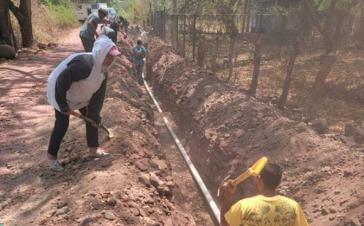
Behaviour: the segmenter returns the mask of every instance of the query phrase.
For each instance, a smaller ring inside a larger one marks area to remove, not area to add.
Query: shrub
[[[41,3],[47,6],[47,13],[52,23],[57,27],[63,29],[69,27],[71,27],[78,26],[78,22],[76,18],[76,14],[74,6],[72,2],[68,0],[41,0]]]

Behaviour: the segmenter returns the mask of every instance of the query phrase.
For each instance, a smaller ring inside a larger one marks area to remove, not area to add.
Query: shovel
[[[268,160],[268,158],[264,156],[259,159],[250,167],[238,177],[232,180],[232,183],[236,186],[241,183],[249,177],[251,176],[255,176],[259,175],[262,170],[266,164]],[[220,195],[220,189],[218,189],[217,194],[218,198]],[[229,174],[224,180],[224,181],[228,179],[230,176]]]
[[[110,139],[114,136],[112,132],[102,124],[101,123],[97,123],[93,120],[77,112],[73,111],[72,112],[71,110],[70,115],[72,115],[78,118],[82,119],[87,122],[88,122],[93,126],[97,128],[103,129],[107,134],[109,139]]]
[[[233,183],[236,185],[240,184],[242,182],[248,178],[250,176],[255,176],[259,175],[262,170],[266,164],[268,160],[268,158],[264,156],[259,159],[249,168],[243,173],[239,176],[237,178],[233,179]]]

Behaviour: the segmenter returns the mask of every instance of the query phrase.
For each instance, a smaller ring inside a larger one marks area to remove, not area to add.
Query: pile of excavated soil
[[[302,205],[311,225],[323,226],[364,225],[364,157],[362,152],[350,148],[341,137],[332,134],[320,135],[313,131],[305,122],[293,121],[283,116],[280,111],[271,105],[264,104],[247,95],[241,90],[227,86],[219,81],[212,72],[191,66],[158,39],[152,39],[149,44],[150,50],[150,61],[153,67],[153,89],[166,110],[171,111],[177,124],[183,131],[183,135],[189,146],[189,151],[193,161],[196,165],[213,194],[224,177],[229,174],[236,176],[244,170],[255,160],[264,155],[268,157],[270,161],[279,163],[284,169],[283,181],[280,187],[280,193],[296,199]],[[246,181],[241,189],[241,194],[246,196],[254,194],[253,183]]]
[[[102,113],[104,122],[113,132],[115,137],[108,141],[105,133],[101,132],[101,146],[112,154],[107,158],[89,159],[85,142],[85,130],[83,121],[71,117],[71,123],[61,147],[60,159],[65,165],[65,172],[51,172],[45,161],[44,157],[54,120],[54,112],[47,103],[45,94],[47,78],[51,68],[66,56],[62,49],[56,49],[38,56],[32,56],[2,65],[0,81],[4,85],[0,105],[0,148],[2,157],[0,161],[0,223],[7,225],[113,225],[196,225],[190,210],[175,204],[175,196],[181,197],[176,188],[170,165],[161,149],[158,132],[154,125],[154,116],[149,97],[132,77],[132,65],[130,61],[130,44],[120,43],[123,54],[110,74],[108,82],[107,94]],[[30,65],[37,66],[39,70],[23,72]],[[70,52],[76,48],[72,44]],[[53,59],[52,63],[46,60]]]

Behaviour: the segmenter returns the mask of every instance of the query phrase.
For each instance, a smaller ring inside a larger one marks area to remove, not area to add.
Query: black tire
[[[0,58],[14,59],[16,55],[16,51],[15,50],[12,46],[4,44],[0,44]]]

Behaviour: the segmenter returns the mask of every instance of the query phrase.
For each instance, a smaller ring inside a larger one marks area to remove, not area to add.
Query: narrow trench
[[[156,111],[154,112],[155,118],[154,126],[155,125],[159,133],[159,140],[161,147],[161,151],[163,152],[171,166],[172,175],[176,183],[176,187],[174,192],[175,196],[175,202],[180,206],[193,215],[197,225],[219,225],[213,216],[214,216],[209,206],[205,200],[204,195],[201,191],[193,176],[190,172],[186,163],[176,145],[174,140],[163,121],[163,117],[167,118],[172,128],[182,143],[193,163],[198,170],[204,169],[202,173],[206,175],[209,167],[205,164],[209,162],[206,158],[206,153],[203,151],[206,144],[200,143],[196,143],[196,139],[190,139],[196,135],[185,131],[193,131],[193,128],[187,127],[189,126],[179,128],[174,116],[169,112],[160,113]],[[208,186],[206,183],[205,178],[202,178],[212,196],[215,198],[216,190],[215,186]],[[169,111],[168,107],[162,107],[162,110]],[[193,141],[190,146],[190,140]],[[158,103],[162,103],[157,99]]]
[[[159,133],[159,137],[161,146],[161,150],[164,154],[170,164],[172,175],[176,183],[176,186],[174,190],[174,201],[180,206],[187,211],[192,214],[197,225],[215,225],[209,213],[208,205],[207,205],[192,176],[190,173],[186,164],[178,150],[168,130],[164,124],[162,118],[167,117],[172,126],[175,131],[178,131],[177,127],[173,120],[173,118],[170,113],[161,113],[155,112],[155,125]]]
[[[188,153],[193,163],[199,172],[210,192],[212,196],[216,199],[217,190],[221,180],[220,176],[222,172],[228,172],[228,166],[221,163],[229,160],[218,152],[212,150],[207,141],[203,139],[199,133],[195,129],[196,127],[191,119],[184,112],[177,108],[173,101],[169,96],[167,91],[161,86],[156,86],[152,88],[155,95],[159,102],[164,106],[164,110],[168,110],[172,116],[172,119],[178,127],[177,134]]]
[[[189,170],[187,165],[177,147],[173,138],[169,132],[163,121],[163,117],[167,117],[173,129],[176,133],[193,162],[199,170],[205,166],[204,162],[195,161],[196,156],[191,156],[191,151],[196,149],[191,148],[189,138],[185,137],[185,132],[175,122],[175,116],[172,115],[167,105],[163,105],[164,102],[161,101],[158,95],[157,100],[161,105],[162,110],[167,112],[159,113],[154,107],[154,126],[158,133],[160,147],[160,151],[162,152],[170,166],[172,176],[176,185],[173,189],[173,202],[175,202],[176,206],[182,208],[187,213],[192,215],[196,224],[206,226],[219,225],[215,221],[212,213],[203,195]],[[206,184],[213,197],[216,191],[213,187]],[[144,86],[143,87],[143,95],[152,102]],[[205,159],[201,157],[197,157],[197,159]],[[152,90],[153,94],[156,90]],[[205,178],[203,178],[205,183],[206,183]]]

